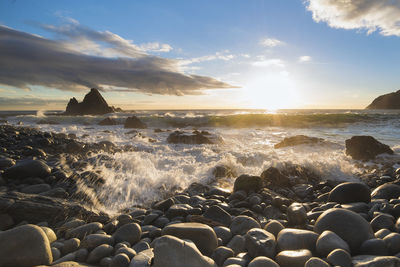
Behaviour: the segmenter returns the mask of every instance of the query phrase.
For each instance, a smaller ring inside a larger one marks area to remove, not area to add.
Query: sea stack
[[[367,105],[366,109],[400,109],[400,90],[396,91],[398,92],[393,92],[388,94],[382,95],[374,99],[372,103],[368,106]]]
[[[66,108],[65,115],[101,115],[118,111],[113,107],[108,105],[106,101],[102,96],[98,90],[93,87],[88,94],[86,94],[82,102],[78,102],[75,97],[71,98]]]

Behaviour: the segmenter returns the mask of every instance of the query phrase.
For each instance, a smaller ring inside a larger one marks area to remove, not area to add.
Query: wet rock
[[[326,256],[335,249],[340,248],[350,252],[350,249],[347,243],[341,238],[338,235],[331,231],[327,230],[328,231],[325,231],[318,237],[316,245],[316,249],[319,255],[324,256]]]
[[[82,102],[79,103],[76,98],[71,98],[66,108],[65,115],[100,115],[115,112],[114,108],[109,106],[98,90],[93,87],[90,92],[86,94]]]
[[[303,249],[299,250],[286,250],[282,251],[276,256],[276,260],[280,267],[304,267],[305,263],[312,257],[312,253],[308,250],[306,249]]]
[[[112,236],[103,234],[90,234],[83,239],[81,245],[82,248],[86,248],[89,250],[91,250],[102,244],[114,245],[114,239]]]
[[[378,215],[371,220],[370,224],[374,232],[375,232],[381,229],[393,229],[395,224],[394,223],[394,217],[391,215],[383,213]]]
[[[113,235],[113,236],[115,243],[117,243],[125,241],[129,242],[131,245],[135,244],[140,240],[141,236],[142,233],[141,228],[137,223],[128,223],[124,225],[120,227],[119,227]]]
[[[330,267],[330,265],[328,263],[321,259],[316,257],[314,257],[310,258],[305,264],[304,267]]]
[[[336,249],[330,253],[329,254],[327,257],[327,261],[333,266],[350,267],[352,266],[352,259],[350,254],[346,251],[342,249]]]
[[[213,229],[218,239],[219,237],[222,241],[222,244],[226,244],[231,240],[232,236],[232,234],[229,228],[221,226],[217,226],[213,228]]]
[[[49,243],[52,243],[56,241],[57,239],[57,237],[55,233],[51,228],[43,226],[41,226],[42,231],[43,230],[47,237],[49,241]]]
[[[62,248],[61,246],[61,251],[63,255],[65,255],[75,251],[78,250],[78,249],[80,245],[80,240],[77,238],[73,238],[69,239],[64,242]]]
[[[199,250],[205,255],[211,255],[218,245],[218,243],[216,235],[212,228],[207,225],[198,223],[180,223],[176,224],[169,225],[162,230],[162,235],[170,235],[175,236],[181,239],[187,239],[193,241]]]
[[[154,260],[153,267],[185,267],[189,266],[194,267],[215,267],[217,266],[213,260],[205,256],[204,257],[193,243],[184,241],[176,237],[167,235],[159,238],[154,241]]]
[[[222,265],[226,260],[227,259],[234,256],[234,251],[227,247],[221,246],[217,248],[216,248],[211,257],[215,262],[218,266],[222,266]]]
[[[280,170],[274,167],[271,167],[266,170],[262,172],[261,177],[264,182],[264,183],[269,184],[273,186],[284,186],[282,187],[288,186],[290,185],[290,181],[288,176],[284,175]]]
[[[346,147],[346,154],[351,156],[353,159],[360,160],[369,160],[374,159],[377,155],[385,153],[390,154],[394,153],[392,149],[388,146],[378,141],[372,136],[353,136],[352,138],[345,141]]]
[[[98,124],[102,126],[107,126],[116,125],[118,124],[117,121],[112,118],[108,117],[104,119],[99,122]]]
[[[232,249],[234,251],[234,255],[236,255],[240,253],[245,251],[246,241],[245,242],[245,237],[241,235],[235,235],[229,242],[227,245],[227,247]]]
[[[244,175],[241,175],[237,178],[236,179],[234,183],[234,192],[237,191],[242,190],[248,192],[250,191],[257,192],[262,188],[262,181],[261,177],[256,176]]]
[[[122,254],[116,254],[112,259],[112,261],[109,267],[128,267],[130,262],[130,261],[129,257],[125,254],[121,253]]]
[[[306,223],[307,221],[307,213],[303,205],[299,203],[293,203],[288,207],[287,211],[287,215],[289,224],[294,225],[302,225]]]
[[[363,255],[380,255],[382,256],[389,255],[388,249],[387,249],[385,241],[381,239],[375,238],[374,239],[370,239],[365,241],[361,246],[360,249],[360,253]]]
[[[14,225],[14,221],[12,217],[8,214],[0,214],[0,231],[3,231],[9,229],[10,227]]]
[[[175,131],[168,136],[167,141],[168,143],[173,144],[212,144],[214,143],[209,137],[204,135],[200,133],[192,134],[188,134],[183,132],[177,131]]]
[[[354,267],[382,267],[391,266],[395,267],[396,266],[400,266],[400,258],[392,256],[381,256],[363,255],[359,255],[352,258],[352,262]]]
[[[267,257],[260,256],[255,258],[249,263],[248,267],[279,267],[279,266],[276,262],[271,259]]]
[[[394,199],[400,197],[400,186],[395,184],[383,184],[375,189],[371,194],[371,197],[375,199],[388,199],[386,200]]]
[[[51,188],[51,186],[47,184],[35,184],[37,185],[32,185],[22,188],[21,191],[22,193],[31,194],[37,194],[45,192],[50,190]]]
[[[76,227],[76,228],[68,230],[65,235],[66,238],[75,238],[82,239],[86,236],[94,233],[102,229],[103,225],[101,223],[97,222],[92,222],[94,223],[91,223]]]
[[[141,121],[138,117],[134,116],[132,116],[127,118],[124,124],[124,128],[132,128],[143,129],[147,128],[147,125]]]
[[[249,254],[252,258],[259,256],[265,256],[271,258],[275,257],[276,251],[276,241],[274,235],[262,229],[255,228],[248,231],[245,236],[245,245],[247,250]]]
[[[42,178],[47,176],[50,175],[51,171],[50,167],[47,164],[40,160],[22,160],[24,161],[20,161],[15,165],[5,170],[3,177],[7,179],[24,179],[30,177],[38,177]]]
[[[168,210],[171,206],[175,204],[175,202],[173,198],[168,198],[168,199],[157,202],[153,207],[155,209],[159,210],[164,211]]]
[[[400,234],[396,233],[391,233],[383,238],[384,242],[385,242],[388,249],[391,255],[394,255],[400,252]]]
[[[111,255],[113,251],[113,247],[109,245],[105,244],[101,245],[92,250],[89,254],[87,260],[88,263],[93,264],[98,263],[101,259]]]
[[[370,203],[371,199],[371,191],[368,186],[362,183],[352,182],[345,182],[347,183],[342,183],[337,186],[330,191],[328,202],[336,202],[342,204],[360,202]]]
[[[278,236],[279,232],[285,228],[279,221],[275,220],[271,220],[264,226],[264,230],[265,230],[271,233],[276,237]]]
[[[154,257],[153,249],[148,249],[139,253],[135,256],[133,258],[129,266],[132,267],[150,267],[151,265],[151,263]]]
[[[213,170],[213,172],[212,172],[215,178],[219,178],[228,177],[228,178],[235,177],[236,175],[235,173],[230,167],[222,165],[217,165]]]
[[[247,231],[253,228],[261,228],[260,224],[254,219],[248,216],[242,215],[235,217],[232,221],[230,228],[233,235],[243,235],[247,233]]]
[[[293,250],[306,249],[311,251],[315,251],[316,242],[318,238],[318,234],[312,231],[299,229],[285,228],[278,234],[277,241],[278,248],[280,251],[287,250]]]
[[[324,141],[325,140],[321,138],[311,137],[303,135],[297,135],[295,136],[289,137],[285,137],[282,141],[274,145],[275,150],[276,149],[285,147],[301,145],[306,144],[308,145],[313,144],[313,145],[317,144],[319,145],[323,143]]]
[[[16,164],[15,160],[14,160],[10,158],[4,157],[0,157],[0,170],[1,170],[11,167]]]
[[[216,205],[214,205],[209,208],[206,211],[203,215],[203,216],[216,222],[218,222],[222,224],[222,225],[229,226],[231,223],[231,215],[225,211],[225,210],[220,207]]]
[[[53,259],[48,238],[41,228],[37,226],[28,224],[11,229],[0,233],[0,266],[18,266],[49,265],[52,263]]]
[[[343,239],[349,246],[352,253],[355,253],[359,249],[361,245],[365,240],[373,238],[373,232],[371,227],[369,223],[362,217],[358,214],[354,212],[344,209],[334,208],[326,211],[320,215],[314,226],[314,232],[321,233],[327,230],[329,230],[333,232]]]

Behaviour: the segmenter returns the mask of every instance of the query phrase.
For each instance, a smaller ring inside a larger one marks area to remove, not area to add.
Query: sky
[[[196,1],[192,0],[106,1],[2,0],[0,4],[0,110],[62,110],[72,96],[81,101],[90,88],[99,88],[109,104],[126,109],[210,109],[255,108],[272,110],[283,108],[359,109],[365,107],[378,95],[400,90],[400,0],[210,0]]]

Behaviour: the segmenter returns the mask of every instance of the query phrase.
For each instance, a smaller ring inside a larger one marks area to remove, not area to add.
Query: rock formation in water
[[[79,103],[75,97],[71,98],[66,108],[65,115],[99,115],[116,112],[121,110],[108,105],[105,99],[103,98],[98,90],[93,87],[90,92],[86,94],[82,102]]]
[[[366,109],[400,109],[400,90],[396,91],[398,92],[393,92],[388,94],[382,95],[374,99],[372,103],[368,106],[367,105]]]

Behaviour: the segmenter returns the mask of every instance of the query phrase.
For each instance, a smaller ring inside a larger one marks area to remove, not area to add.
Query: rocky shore
[[[236,178],[232,191],[210,185],[194,184],[146,207],[133,207],[111,215],[101,211],[101,202],[96,197],[96,192],[105,182],[99,173],[83,171],[88,162],[99,159],[94,156],[97,152],[135,151],[134,146],[118,147],[110,142],[88,144],[77,141],[73,135],[47,133],[28,128],[0,125],[0,266],[87,266],[132,267],[147,266],[166,267],[247,266],[251,267],[268,266],[356,266],[400,266],[400,172],[390,165],[380,164],[381,168],[360,177],[360,182],[340,182],[326,180],[305,167],[287,163],[281,168],[270,167],[258,176],[242,175]],[[348,156],[368,161],[381,153],[393,153],[391,149],[371,138],[355,137],[346,142]],[[236,176],[227,166],[216,166],[214,173],[216,177]],[[182,133],[174,133],[174,138],[180,138],[188,143],[195,143],[201,133],[194,133],[194,137],[181,137]],[[305,137],[285,140],[284,145],[304,143]],[[322,141],[307,138],[306,143]]]

